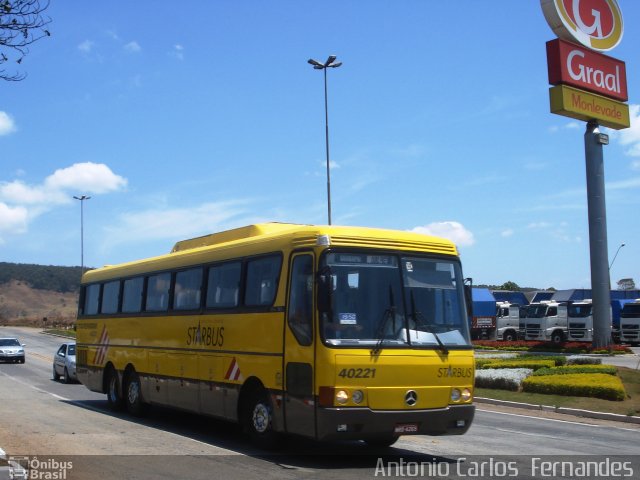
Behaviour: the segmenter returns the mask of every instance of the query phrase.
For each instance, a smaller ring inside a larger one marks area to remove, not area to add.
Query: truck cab
[[[514,341],[521,338],[521,328],[520,305],[508,302],[496,302],[496,316],[497,340]]]
[[[571,341],[586,342],[591,342],[593,339],[593,317],[592,313],[593,307],[591,298],[580,301],[570,302],[567,307],[568,321],[567,340]]]
[[[552,301],[540,301],[529,305],[526,315],[525,340],[550,341],[557,344],[562,343],[567,339],[567,305]]]
[[[620,316],[620,340],[634,345],[640,344],[640,298],[627,303],[623,306]]]

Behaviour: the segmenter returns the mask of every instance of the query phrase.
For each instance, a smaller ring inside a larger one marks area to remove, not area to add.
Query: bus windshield
[[[331,252],[323,258],[324,270],[330,272],[330,309],[321,316],[322,330],[326,342],[331,345],[360,345],[378,348],[415,346],[446,349],[446,346],[470,346],[461,270],[457,261],[422,257]]]

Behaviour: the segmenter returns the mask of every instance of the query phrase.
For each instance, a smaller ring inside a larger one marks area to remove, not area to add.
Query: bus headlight
[[[352,399],[353,403],[358,404],[359,404],[363,401],[364,397],[364,395],[362,391],[360,390],[355,390],[352,395]]]
[[[347,392],[343,390],[340,390],[336,392],[335,396],[336,402],[340,404],[344,404],[348,402],[349,398],[349,396]]]
[[[472,396],[472,393],[470,389],[466,388],[465,387],[462,391],[461,396],[463,402],[467,402],[471,400]]]
[[[459,389],[455,388],[451,390],[451,395],[450,397],[452,402],[456,402],[460,401],[461,395],[461,393]]]

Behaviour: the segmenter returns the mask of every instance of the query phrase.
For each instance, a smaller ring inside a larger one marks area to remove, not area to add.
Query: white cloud
[[[500,234],[501,236],[506,238],[509,237],[510,237],[515,233],[513,229],[509,228],[505,228]]]
[[[80,43],[77,47],[81,52],[87,54],[91,52],[93,48],[94,44],[95,43],[89,40],[84,40],[84,41]]]
[[[104,240],[106,250],[120,244],[162,239],[178,239],[191,238],[209,233],[223,230],[244,224],[240,221],[231,223],[233,219],[248,213],[246,206],[250,201],[244,200],[235,200],[224,202],[213,202],[200,205],[180,208],[153,209],[137,212],[127,213],[121,216],[114,225],[106,229]]]
[[[141,52],[142,48],[136,41],[132,41],[124,45],[125,52],[126,51],[130,53],[137,53]]]
[[[631,169],[637,171],[639,171],[640,169],[640,160],[634,160],[631,164]]]
[[[85,193],[102,194],[111,191],[115,191],[126,187],[127,183],[126,179],[113,173],[107,165],[90,162],[78,163],[66,168],[57,170],[45,180],[45,185],[48,189],[55,190],[74,190],[81,193]]]
[[[0,136],[11,134],[17,130],[14,122],[11,116],[10,116],[5,112],[0,110]]]
[[[412,232],[435,236],[447,238],[460,246],[472,246],[475,242],[473,233],[466,229],[461,223],[453,221],[445,221],[443,222],[434,222],[425,226],[419,226],[412,229]]]
[[[184,48],[181,44],[178,44],[174,45],[172,50],[169,52],[169,56],[173,57],[179,60],[184,60]]]
[[[617,137],[621,145],[628,147],[625,153],[630,156],[640,157],[640,105],[636,104],[633,104],[629,106],[630,112],[630,128],[618,131],[615,136]]]
[[[15,180],[11,182],[0,182],[0,234],[7,233],[18,234],[26,232],[29,221],[58,206],[71,203],[74,194],[102,194],[126,188],[127,179],[113,173],[107,165],[88,162],[75,164],[69,167],[57,170],[40,184],[30,185],[21,180]]]

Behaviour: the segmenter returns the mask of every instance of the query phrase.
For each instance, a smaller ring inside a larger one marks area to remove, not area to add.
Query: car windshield
[[[326,342],[332,345],[367,345],[376,348],[418,346],[446,349],[446,346],[470,346],[461,270],[459,264],[451,260],[393,255],[374,255],[359,253],[341,253],[331,252],[324,256],[324,269],[330,272],[331,307],[329,312],[322,315],[322,330]]]
[[[17,339],[6,338],[4,339],[0,339],[0,346],[21,346],[21,345]]]
[[[71,344],[73,345],[68,345],[67,350],[67,355],[75,355],[76,353],[76,348],[75,344]]]

